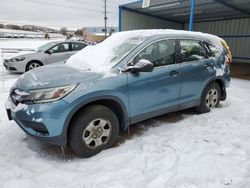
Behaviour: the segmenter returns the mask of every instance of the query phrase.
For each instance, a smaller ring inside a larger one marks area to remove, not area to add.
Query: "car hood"
[[[27,91],[33,89],[38,89],[54,87],[72,84],[88,81],[96,79],[102,76],[102,74],[86,70],[83,70],[72,67],[68,65],[50,65],[48,66],[40,67],[27,72],[20,76],[13,87],[19,88],[20,89],[24,91]]]
[[[13,58],[21,57],[25,57],[26,58],[31,57],[38,53],[42,53],[40,52],[36,52],[34,51],[32,52],[28,51],[30,52],[26,51],[22,51],[24,52],[20,52],[13,54],[11,54],[4,58],[7,60],[9,60]]]

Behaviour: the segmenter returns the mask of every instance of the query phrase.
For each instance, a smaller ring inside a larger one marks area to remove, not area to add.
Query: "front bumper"
[[[11,62],[11,64],[8,60],[4,60],[3,64],[7,71],[21,73],[25,72],[25,62]]]
[[[54,145],[67,145],[67,134],[64,130],[65,117],[69,114],[68,109],[71,109],[68,103],[62,100],[54,102],[49,103],[33,104],[24,104],[22,108],[16,106],[9,98],[8,104],[6,107],[7,114],[10,120],[14,120],[19,126],[23,131],[32,137]]]

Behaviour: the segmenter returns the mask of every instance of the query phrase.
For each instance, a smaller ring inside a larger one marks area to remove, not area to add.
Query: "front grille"
[[[9,70],[16,71],[17,69],[13,67],[9,67]]]

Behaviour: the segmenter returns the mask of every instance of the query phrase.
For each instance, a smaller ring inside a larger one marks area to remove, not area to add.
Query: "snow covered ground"
[[[40,39],[0,39],[0,48],[15,48],[13,49],[20,48],[31,49],[35,49],[40,46],[46,43],[57,40],[65,40],[63,39],[52,39],[48,40]]]
[[[121,135],[115,146],[91,158],[81,159],[75,157],[67,147],[64,155],[60,148],[46,144],[28,137],[13,121],[8,121],[4,106],[4,102],[7,97],[9,88],[19,75],[11,75],[5,72],[5,79],[3,85],[3,76],[0,72],[0,188],[9,188],[22,187],[26,188],[63,187],[84,187],[88,188],[103,187],[123,188],[127,187],[188,188],[250,188],[250,182],[250,81],[232,79],[231,85],[228,89],[228,99],[221,103],[220,107],[207,114],[197,115],[192,109],[170,114],[140,123],[130,128],[130,136],[127,131]]]
[[[60,38],[62,39],[52,39],[48,40],[42,39],[0,39],[0,70],[2,75],[4,74],[4,70],[3,63],[2,63],[4,58],[9,58],[23,54],[31,53],[35,50],[42,45],[52,41],[61,41],[65,39]]]
[[[9,37],[16,38],[14,37],[18,38],[20,37],[29,38],[44,38],[44,34],[45,34],[44,32],[40,32],[28,31],[20,30],[8,29],[0,28],[0,37],[4,38],[8,36]],[[65,37],[61,34],[55,33],[49,33],[50,38],[63,38]]]
[[[24,49],[25,50],[34,50],[40,46],[49,42],[54,41],[60,41],[65,39],[52,39],[48,40],[40,39],[0,39],[0,61],[1,62],[2,55],[1,51],[7,51],[5,50],[1,50],[2,49],[15,49],[11,51],[17,53],[11,53],[5,54],[4,52],[3,56],[6,57],[7,57],[10,55],[17,55],[18,52],[15,52],[19,49],[20,50]],[[23,54],[25,51],[22,51]],[[25,53],[29,52],[31,51],[26,51],[27,52]]]

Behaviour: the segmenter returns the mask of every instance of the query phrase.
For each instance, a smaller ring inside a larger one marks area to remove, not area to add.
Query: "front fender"
[[[123,101],[120,97],[116,95],[104,94],[105,92],[97,92],[95,93],[90,93],[86,95],[85,95],[79,99],[78,99],[72,103],[70,103],[74,106],[66,118],[63,129],[63,135],[65,135],[66,136],[68,131],[69,125],[72,118],[77,111],[87,105],[94,102],[102,100],[111,100],[117,103],[121,108],[122,109],[124,126],[123,129],[126,129],[128,126],[130,121],[129,118],[128,111],[128,107],[126,101]],[[114,94],[117,92],[111,92]]]

